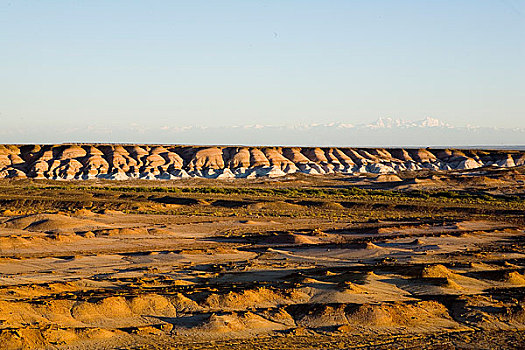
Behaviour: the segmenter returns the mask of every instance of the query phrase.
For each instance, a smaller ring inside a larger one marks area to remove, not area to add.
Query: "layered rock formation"
[[[0,145],[0,178],[92,179],[97,178],[122,180],[129,179],[175,179],[189,177],[222,178],[249,178],[265,176],[274,177],[297,172],[309,174],[345,173],[393,173],[405,170],[432,169],[439,170],[468,169],[486,166],[510,167],[525,165],[525,151],[517,151],[436,149],[332,148],[298,147],[186,146],[162,145],[72,144],[60,145]]]

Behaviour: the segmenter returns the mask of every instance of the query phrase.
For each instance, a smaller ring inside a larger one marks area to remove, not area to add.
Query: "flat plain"
[[[333,349],[337,348],[396,349],[521,349],[525,341],[525,169],[485,167],[476,169],[403,171],[396,175],[355,175],[343,174],[315,175],[293,174],[277,178],[235,179],[125,180],[58,181],[25,179],[4,179],[0,184],[0,348],[98,349]]]

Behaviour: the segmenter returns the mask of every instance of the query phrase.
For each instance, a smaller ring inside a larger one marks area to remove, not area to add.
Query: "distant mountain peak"
[[[425,127],[451,127],[451,125],[440,120],[435,118],[429,117],[428,116],[422,120],[419,121],[420,126]]]
[[[383,128],[405,128],[422,127],[420,128],[436,127],[449,128],[453,126],[440,120],[432,117],[427,117],[421,120],[413,121],[408,121],[403,119],[387,117],[379,117],[375,122],[365,125],[366,127],[374,129]]]

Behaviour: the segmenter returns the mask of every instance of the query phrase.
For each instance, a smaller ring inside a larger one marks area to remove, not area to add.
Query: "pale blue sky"
[[[434,1],[245,1],[13,1],[0,1],[0,118],[3,126],[16,132],[26,127],[41,127],[43,141],[57,129],[82,125],[109,128],[118,142],[118,128],[134,124],[177,126],[196,125],[213,127],[246,124],[285,124],[338,122],[358,124],[389,116],[413,120],[431,116],[452,124],[525,128],[525,1],[510,0]]]

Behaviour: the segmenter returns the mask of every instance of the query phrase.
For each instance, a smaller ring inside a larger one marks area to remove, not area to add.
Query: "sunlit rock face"
[[[511,167],[525,165],[525,151],[435,149],[368,148],[300,147],[255,147],[148,145],[76,144],[62,144],[60,145],[0,145],[0,178],[25,178],[70,180],[79,179],[112,179],[116,180],[137,179],[177,179],[195,177],[223,179],[240,178],[277,177],[296,172],[317,175],[337,173],[353,174],[358,173],[369,173],[386,174],[409,170],[431,169],[436,170],[455,170],[479,168],[484,166]]]

